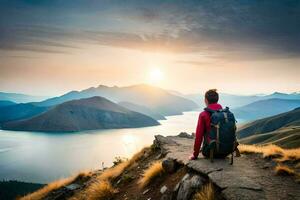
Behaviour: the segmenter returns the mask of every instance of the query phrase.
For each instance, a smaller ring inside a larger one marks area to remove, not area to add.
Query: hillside
[[[106,169],[80,173],[76,176],[54,182],[43,188],[20,199],[23,200],[38,200],[42,199],[79,200],[91,199],[104,200],[122,200],[126,199],[147,200],[151,199],[156,200],[169,200],[173,199],[182,200],[247,200],[298,199],[300,198],[299,187],[297,181],[298,172],[296,168],[296,164],[299,160],[299,149],[287,150],[274,146],[267,146],[263,148],[259,148],[255,146],[241,146],[242,157],[235,157],[233,165],[229,165],[229,159],[214,159],[213,164],[209,159],[205,159],[201,156],[196,160],[189,161],[189,158],[194,140],[192,136],[187,134],[181,134],[177,136],[166,136],[156,135],[152,146],[141,150],[128,160],[116,160],[113,167]],[[271,159],[276,154],[279,158],[284,160],[285,164],[283,164]],[[294,153],[297,155],[292,158],[288,157]]]
[[[44,107],[36,106],[31,103],[21,103],[19,104],[14,104],[7,106],[0,107],[0,114],[1,112],[0,119],[0,123],[11,121],[28,118],[32,117],[44,112],[49,109],[48,107]]]
[[[57,105],[46,112],[32,118],[18,121],[10,122],[3,124],[2,128],[12,130],[40,131],[51,132],[60,132],[77,131],[98,129],[119,128],[140,127],[158,125],[159,123],[155,120],[145,115],[135,112],[129,110],[101,97],[93,97],[89,98],[70,101]]]
[[[233,111],[237,119],[238,118],[246,120],[253,120],[260,119],[266,117],[272,116],[278,114],[289,111],[298,107],[300,107],[300,100],[286,99],[278,99],[274,98],[276,99],[270,99],[257,101],[252,103],[232,110]]]
[[[92,87],[85,90],[79,91],[73,91],[58,97],[52,98],[36,104],[44,106],[50,106],[59,104],[68,101],[76,99],[87,98],[94,96],[100,96],[108,99],[116,103],[121,102],[128,102],[146,107],[154,112],[158,113],[163,116],[170,115],[182,114],[183,111],[188,111],[197,108],[197,104],[188,99],[178,96],[171,94],[165,90],[159,88],[143,84],[124,87],[116,87],[118,86],[110,87],[100,85],[96,88]]]
[[[261,145],[274,144],[284,148],[300,148],[300,126],[287,126],[289,127],[284,127],[273,131],[261,134],[258,134],[252,135],[248,137],[242,138],[242,139],[238,141],[243,144],[257,144]]]
[[[239,139],[240,138],[244,138],[252,135],[265,133],[269,132],[274,131],[283,127],[292,126],[300,126],[300,108],[298,108],[291,111],[280,114],[270,117],[265,118],[251,122],[239,128],[237,134]]]
[[[0,100],[0,107],[8,106],[16,104],[15,102],[4,100]]]
[[[159,120],[165,120],[166,118],[162,115],[144,106],[139,105],[128,102],[119,102],[118,104],[130,110],[141,113],[145,115],[149,116],[154,119]]]

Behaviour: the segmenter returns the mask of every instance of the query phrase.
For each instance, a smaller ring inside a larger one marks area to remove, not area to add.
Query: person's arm
[[[196,136],[194,144],[194,150],[193,155],[191,159],[196,159],[198,157],[200,150],[200,148],[202,143],[204,132],[204,122],[203,117],[200,113],[198,120],[196,131],[195,137]]]

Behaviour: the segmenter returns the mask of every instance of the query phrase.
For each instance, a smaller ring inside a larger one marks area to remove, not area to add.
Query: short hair
[[[219,98],[219,94],[217,93],[217,89],[212,89],[208,90],[205,94],[205,98],[208,102],[209,104],[216,103],[218,102]]]

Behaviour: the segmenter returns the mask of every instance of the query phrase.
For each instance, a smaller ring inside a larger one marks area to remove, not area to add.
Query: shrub
[[[146,186],[153,180],[157,177],[161,175],[163,173],[162,162],[160,161],[156,162],[154,162],[149,168],[145,170],[143,175],[141,179],[139,180],[139,184],[141,188],[145,187]]]
[[[201,190],[195,194],[193,199],[196,200],[212,200],[216,199],[214,197],[214,190],[213,185],[211,182],[209,183],[204,186],[203,186]]]
[[[89,177],[90,177],[92,173],[88,171],[83,171],[85,172],[81,172],[75,176],[68,178],[55,181],[48,184],[44,187],[34,192],[23,197],[19,198],[19,200],[38,200],[42,199],[48,194],[52,191],[56,190],[64,186],[68,185],[77,180],[82,178]]]
[[[108,181],[105,181],[97,180],[92,184],[83,192],[75,194],[74,196],[69,199],[70,200],[83,200],[87,199],[92,200],[105,200],[112,199],[114,194],[116,191],[111,185]]]
[[[128,159],[123,158],[119,156],[115,157],[115,160],[113,162],[114,167],[115,166],[121,163],[126,161]]]

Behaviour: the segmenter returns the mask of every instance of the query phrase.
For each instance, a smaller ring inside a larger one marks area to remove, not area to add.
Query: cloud
[[[240,1],[190,1],[186,2],[180,1],[165,2],[159,1],[93,1],[89,2],[76,0],[78,1],[44,1],[37,3],[30,3],[22,1],[5,1],[1,3],[0,14],[1,19],[8,19],[0,21],[0,49],[5,50],[40,51],[49,53],[70,53],[75,49],[81,48],[85,43],[147,51],[156,49],[182,53],[192,53],[199,52],[225,59],[229,58],[250,59],[256,58],[261,59],[273,57],[283,57],[300,56],[300,1],[252,1],[248,2]]]

